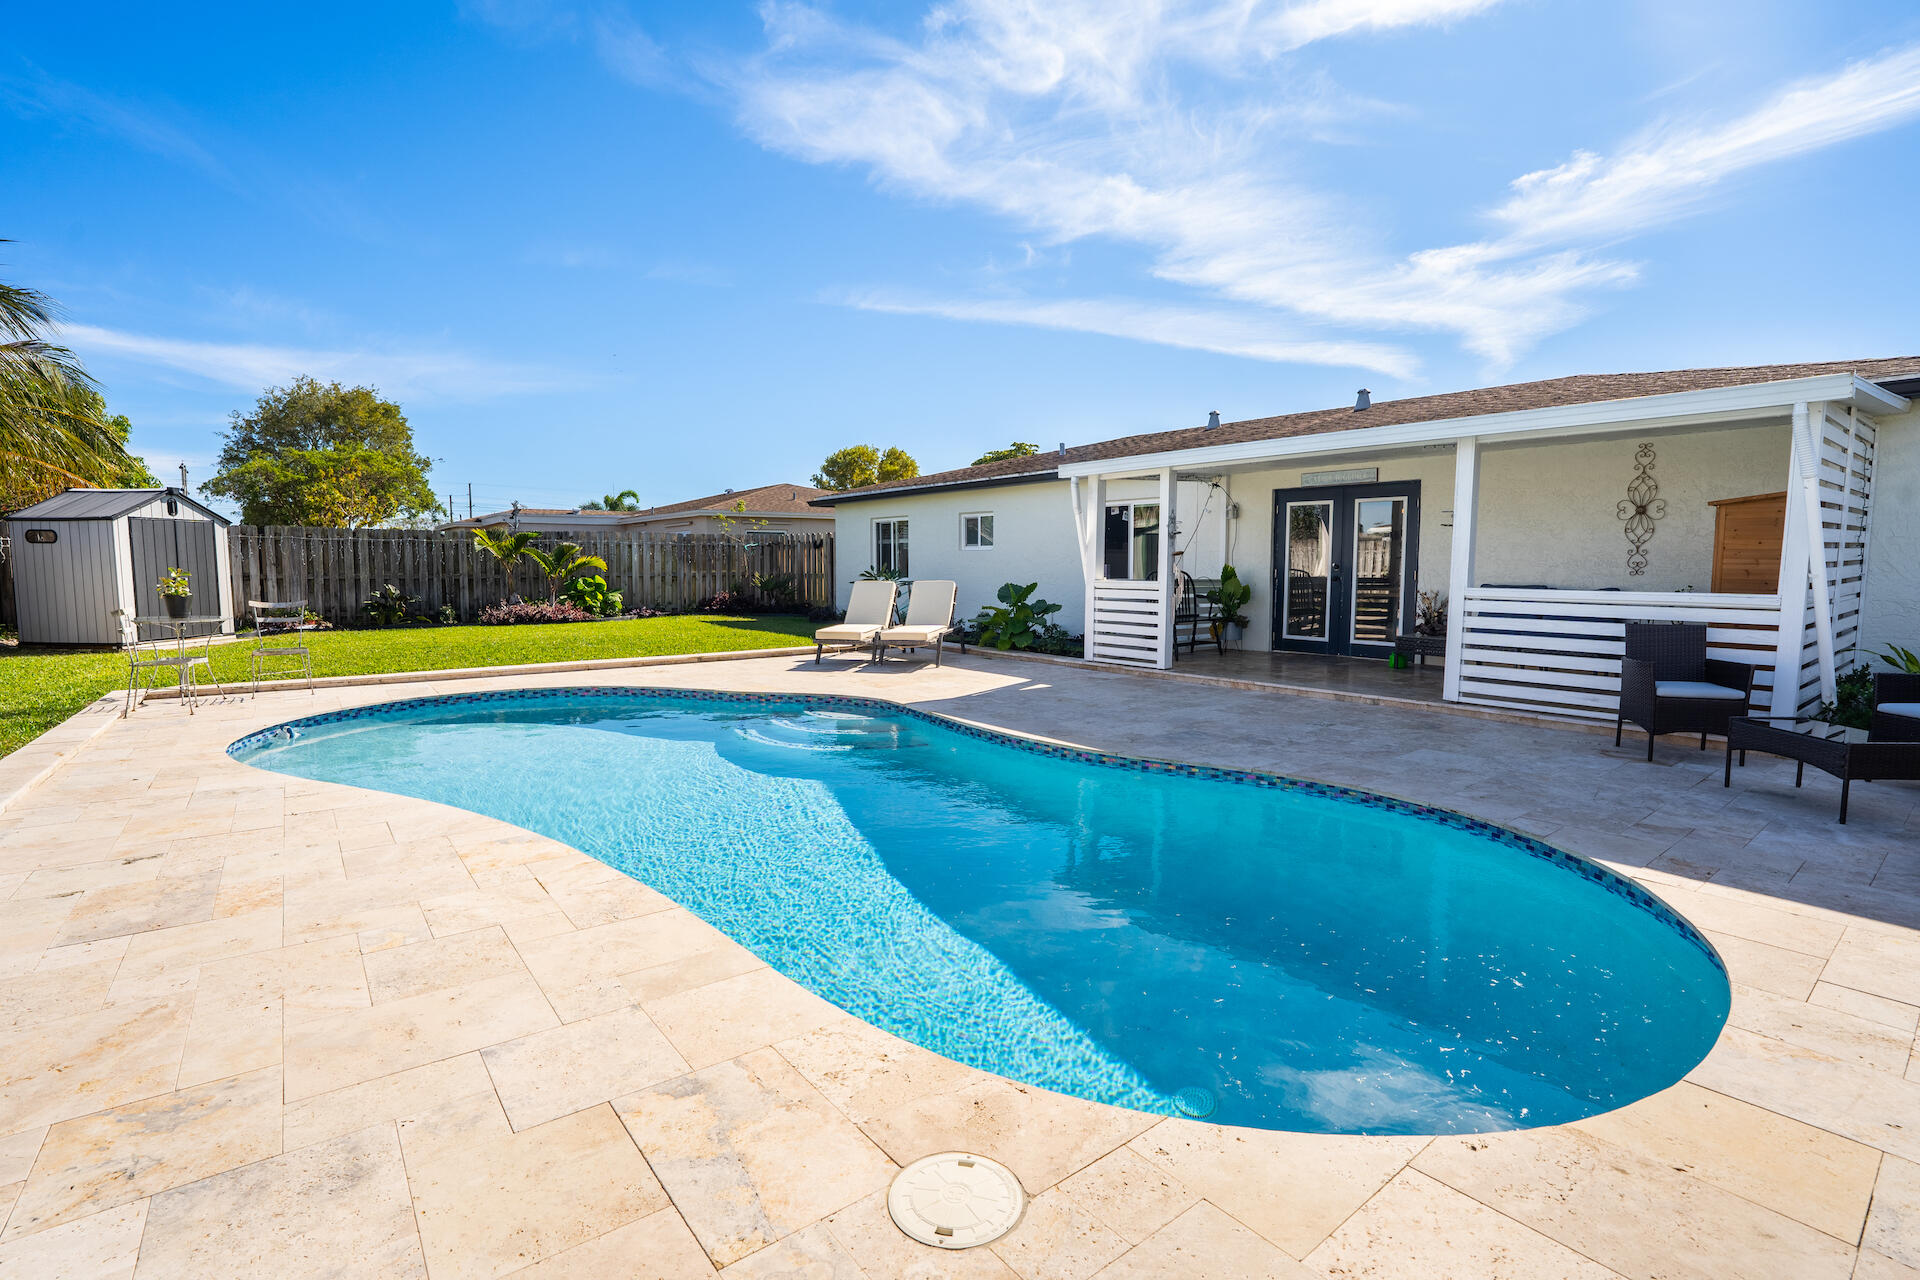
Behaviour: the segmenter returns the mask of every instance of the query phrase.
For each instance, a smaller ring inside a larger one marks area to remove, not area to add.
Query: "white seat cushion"
[[[821,628],[815,632],[816,641],[820,643],[861,643],[871,640],[880,628],[873,625],[846,624],[842,623]]]
[[[910,643],[931,644],[948,630],[948,626],[904,626],[889,628],[880,633],[880,638],[883,642],[891,644],[906,644]]]
[[[1911,703],[1882,703],[1878,705],[1877,710],[1886,713],[1914,718],[1920,718],[1920,701]]]
[[[1741,690],[1701,681],[1657,681],[1655,687],[1656,695],[1662,698],[1689,699],[1702,700],[1706,699],[1743,700],[1747,695]]]

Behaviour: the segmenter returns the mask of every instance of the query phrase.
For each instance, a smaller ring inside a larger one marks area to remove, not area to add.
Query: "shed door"
[[[128,521],[132,548],[135,612],[142,617],[164,613],[164,603],[154,588],[169,567],[177,567],[190,573],[193,595],[188,612],[195,615],[220,615],[222,596],[216,545],[218,526],[214,521],[130,516]],[[186,634],[197,636],[218,633],[223,627],[218,621],[190,624]]]

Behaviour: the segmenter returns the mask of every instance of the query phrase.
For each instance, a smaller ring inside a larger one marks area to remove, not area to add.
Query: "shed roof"
[[[11,519],[113,520],[162,498],[170,497],[223,524],[232,522],[176,488],[145,488],[141,489],[71,489],[12,513]]]

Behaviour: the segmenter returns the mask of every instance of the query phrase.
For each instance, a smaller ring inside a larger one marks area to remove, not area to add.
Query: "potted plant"
[[[156,587],[163,600],[167,616],[173,619],[181,619],[188,616],[192,592],[189,573],[176,567],[169,567]]]
[[[1249,602],[1252,596],[1252,589],[1240,580],[1234,567],[1229,564],[1222,567],[1218,586],[1207,593],[1207,599],[1218,607],[1218,616],[1209,624],[1213,637],[1224,645],[1229,636],[1237,642],[1241,630],[1248,625],[1248,620],[1241,611]]]

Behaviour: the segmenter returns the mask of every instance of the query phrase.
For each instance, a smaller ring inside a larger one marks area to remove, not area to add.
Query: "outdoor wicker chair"
[[[1648,733],[1647,760],[1652,761],[1654,738],[1667,733],[1698,732],[1703,750],[1709,734],[1726,735],[1728,720],[1750,714],[1754,668],[1749,665],[1708,658],[1706,624],[1626,622],[1616,729],[1616,746],[1620,746],[1623,726],[1630,721]]]
[[[1875,673],[1876,721],[1884,721],[1883,730],[1913,741],[1920,741],[1920,674],[1896,673]]]

